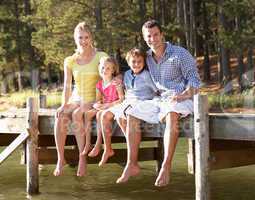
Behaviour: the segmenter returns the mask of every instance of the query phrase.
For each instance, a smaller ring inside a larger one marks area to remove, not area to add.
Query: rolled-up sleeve
[[[181,70],[183,75],[186,80],[187,87],[188,86],[195,88],[199,88],[200,86],[200,79],[197,68],[196,62],[195,60],[189,52],[185,49],[183,49],[180,59],[181,63]]]

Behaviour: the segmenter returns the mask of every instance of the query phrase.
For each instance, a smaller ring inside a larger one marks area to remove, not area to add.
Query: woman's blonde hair
[[[112,57],[103,57],[100,59],[99,66],[99,72],[101,76],[101,70],[105,63],[106,62],[112,63],[113,69],[114,70],[113,75],[114,76],[118,75],[120,72],[119,65],[116,59]]]
[[[76,35],[77,35],[79,31],[84,31],[90,34],[91,38],[92,36],[92,32],[89,26],[89,25],[86,24],[86,22],[81,22],[77,24],[74,30],[74,38],[76,41]]]

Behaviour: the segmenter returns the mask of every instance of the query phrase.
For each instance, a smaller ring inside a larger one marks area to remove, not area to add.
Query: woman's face
[[[75,42],[79,50],[80,49],[87,49],[92,47],[93,46],[93,42],[92,38],[91,33],[84,31],[80,30],[76,32],[75,37]]]

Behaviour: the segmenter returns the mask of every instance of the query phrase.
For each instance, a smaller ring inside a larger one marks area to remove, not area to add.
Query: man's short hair
[[[151,20],[149,20],[144,23],[142,27],[142,32],[145,30],[143,29],[156,27],[161,31],[159,32],[162,32],[162,28],[158,21],[157,21],[153,19]]]

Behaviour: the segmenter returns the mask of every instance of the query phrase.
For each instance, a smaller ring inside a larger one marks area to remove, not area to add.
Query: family
[[[84,21],[80,23],[74,28],[74,40],[77,48],[74,54],[66,58],[64,62],[64,85],[61,108],[57,108],[55,124],[55,139],[58,159],[56,167],[54,171],[55,176],[61,176],[65,164],[64,149],[67,133],[70,129],[75,135],[79,151],[79,161],[78,165],[77,176],[84,176],[86,173],[86,156],[93,157],[99,156],[103,143],[103,153],[99,166],[104,165],[111,156],[114,156],[114,151],[111,146],[112,125],[115,119],[125,136],[127,144],[127,160],[126,165],[121,175],[115,183],[126,183],[130,177],[139,175],[140,167],[138,161],[139,146],[142,134],[140,124],[142,120],[149,123],[165,123],[166,127],[164,133],[164,156],[162,165],[154,185],[160,187],[168,185],[170,179],[171,165],[177,142],[179,133],[178,122],[181,117],[185,117],[193,112],[193,103],[192,99],[194,94],[198,93],[200,81],[196,66],[196,62],[190,53],[185,49],[165,41],[163,32],[159,23],[155,20],[149,20],[142,25],[142,35],[149,49],[145,54],[140,48],[133,48],[126,53],[126,60],[131,70],[126,71],[123,78],[119,71],[119,66],[116,60],[105,53],[96,49],[93,44],[93,36],[91,31]],[[91,136],[92,122],[95,117],[97,121],[97,140],[92,149],[91,140]],[[72,85],[73,78],[75,85],[74,89]]]

